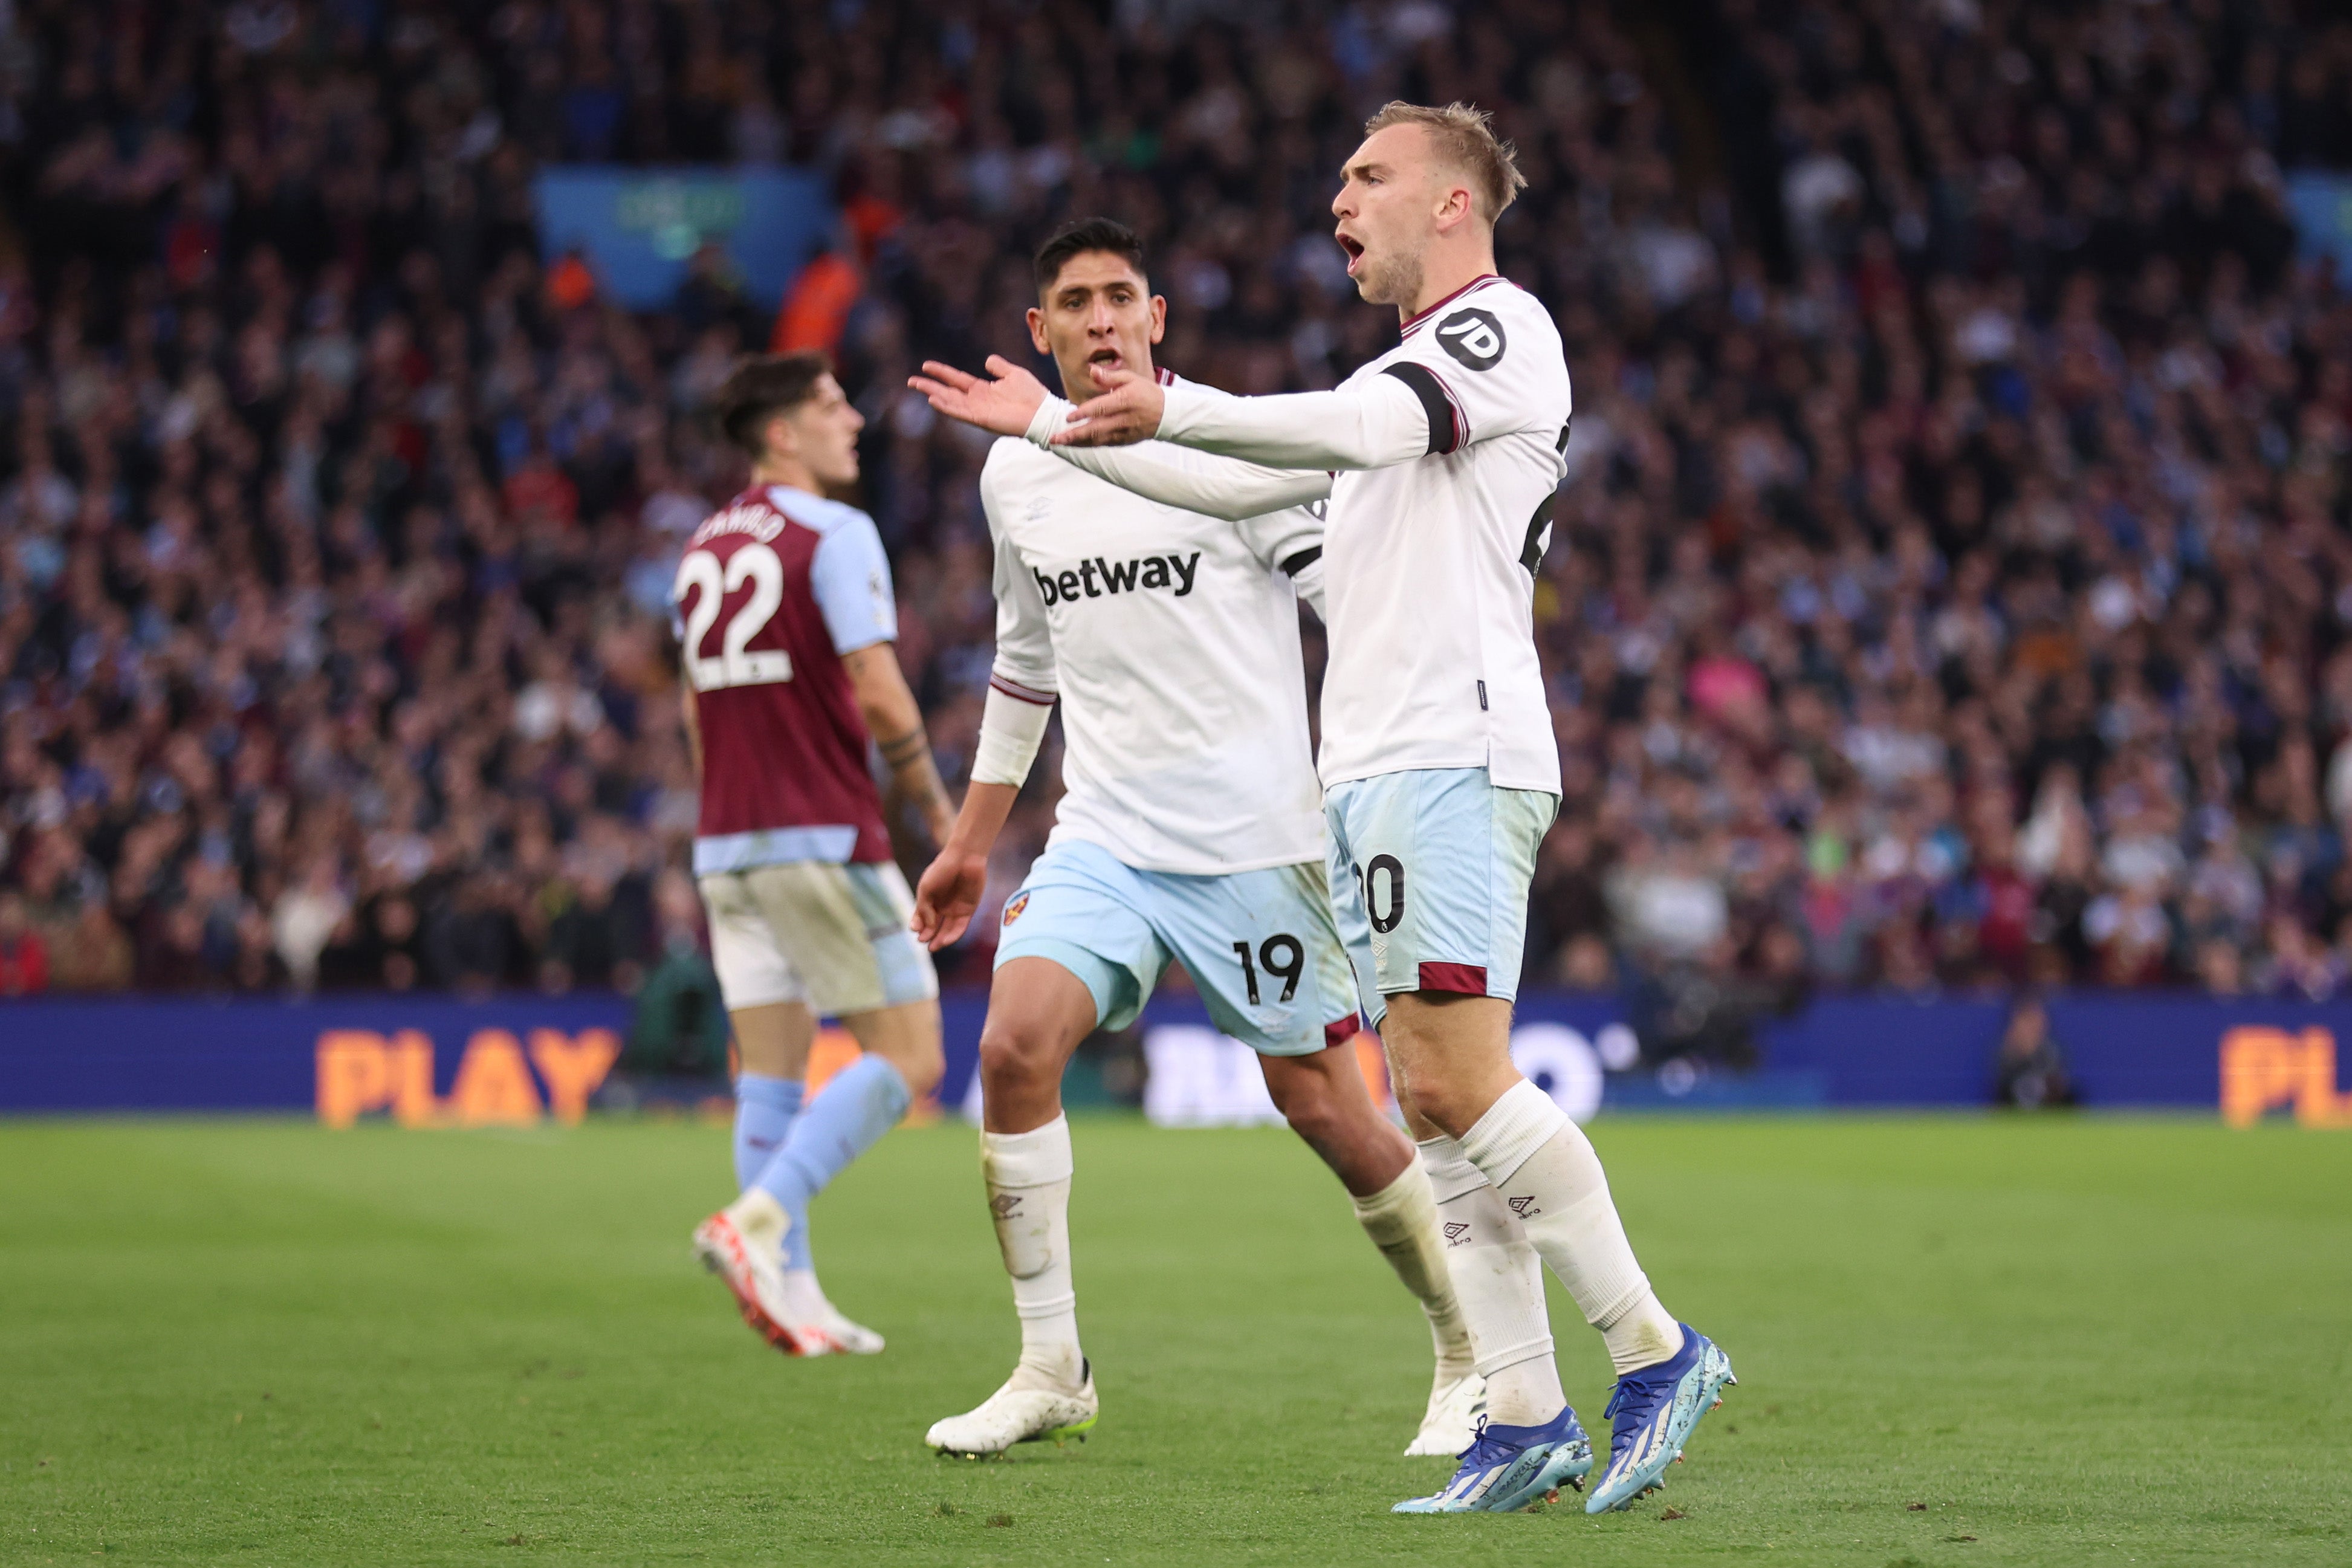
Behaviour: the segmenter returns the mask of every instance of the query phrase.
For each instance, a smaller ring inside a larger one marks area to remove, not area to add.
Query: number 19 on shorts
[[[1255,1006],[1263,1001],[1259,971],[1262,966],[1269,979],[1278,979],[1284,983],[1277,1002],[1286,1004],[1295,997],[1304,968],[1304,947],[1298,938],[1287,933],[1278,933],[1265,939],[1257,948],[1254,962],[1251,943],[1245,940],[1232,943],[1242,967],[1248,1002]]]

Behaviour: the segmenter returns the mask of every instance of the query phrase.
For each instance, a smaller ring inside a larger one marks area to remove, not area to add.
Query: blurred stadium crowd
[[[2352,163],[2352,26],[2288,0],[1837,0],[1477,5],[681,0],[236,0],[225,5],[15,0],[0,48],[0,989],[631,986],[698,940],[684,858],[695,802],[677,713],[666,600],[677,541],[740,477],[697,416],[732,354],[778,339],[831,345],[868,421],[864,495],[896,557],[908,666],[951,780],[970,752],[992,649],[988,549],[974,484],[985,447],[901,389],[920,357],[1026,356],[1027,252],[1063,216],[1108,211],[1144,232],[1171,312],[1164,363],[1244,393],[1328,385],[1390,342],[1394,321],[1351,299],[1324,209],[1363,113],[1391,96],[1493,105],[1532,183],[1501,228],[1501,268],[1555,308],[1579,390],[1569,477],[1536,602],[1569,793],[1538,871],[1528,978],[1598,988],[1671,973],[1697,993],[1790,1003],[1809,989],[2074,983],[2329,994],[2352,977],[2351,293],[2295,257],[2280,171]],[[745,300],[713,246],[667,311],[621,310],[579,258],[538,256],[529,182],[552,162],[809,163],[836,181],[842,234],[775,313]],[[1004,849],[1001,898],[1051,820],[1053,747]]]

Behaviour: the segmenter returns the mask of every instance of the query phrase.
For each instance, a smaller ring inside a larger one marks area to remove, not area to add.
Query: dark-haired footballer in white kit
[[[1297,602],[1315,600],[1323,521],[1313,510],[1281,507],[1234,521],[1159,503],[1108,484],[1020,439],[992,448],[980,487],[994,545],[998,624],[993,678],[966,802],[946,848],[920,880],[916,929],[936,942],[952,941],[979,899],[988,849],[1031,765],[1054,703],[1063,710],[1065,793],[1046,849],[1005,906],[982,1052],[983,1176],[1022,1329],[1022,1355],[1012,1377],[978,1407],[934,1424],[927,1441],[946,1453],[982,1454],[1086,1430],[1099,1409],[1091,1363],[1080,1350],[1066,1214],[1074,1157],[1057,1089],[1068,1053],[1088,1032],[1131,1023],[1171,962],[1182,963],[1220,1029],[1256,1049],[1274,1102],[1347,1186],[1362,1226],[1422,1303],[1437,1349],[1436,1376],[1412,1453],[1450,1453],[1469,1438],[1481,1391],[1425,1177],[1406,1140],[1374,1106],[1355,1061],[1358,1003],[1327,892],[1320,795],[1310,750]],[[1039,258],[1041,305],[1030,322],[1071,385],[1103,363],[1149,371],[1165,303],[1150,294],[1132,234],[1097,219],[1052,241]]]

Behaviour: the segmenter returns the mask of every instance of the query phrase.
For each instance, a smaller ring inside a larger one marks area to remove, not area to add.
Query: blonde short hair
[[[1425,128],[1444,156],[1471,176],[1484,216],[1491,225],[1528,183],[1517,166],[1515,147],[1494,133],[1489,112],[1457,100],[1441,108],[1392,100],[1364,123],[1367,137],[1394,124],[1413,124]]]

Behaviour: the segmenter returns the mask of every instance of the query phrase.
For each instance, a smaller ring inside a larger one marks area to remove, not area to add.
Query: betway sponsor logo
[[[1099,557],[1082,561],[1076,569],[1066,569],[1054,574],[1033,569],[1033,574],[1048,606],[1063,602],[1150,590],[1172,589],[1174,597],[1187,596],[1192,590],[1201,552],[1196,551],[1187,557],[1152,555],[1114,563]]]

